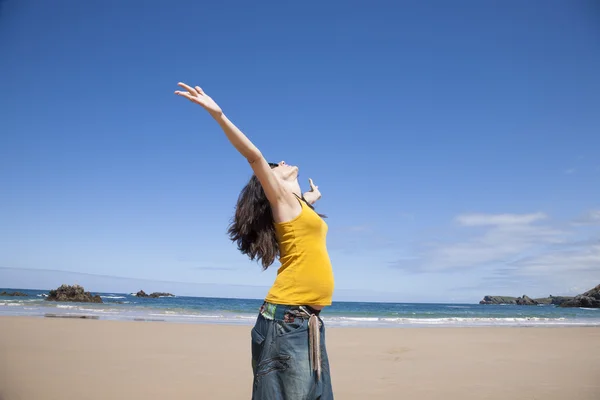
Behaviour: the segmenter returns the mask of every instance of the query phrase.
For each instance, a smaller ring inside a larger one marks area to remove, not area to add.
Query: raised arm
[[[184,97],[193,102],[202,106],[215,119],[222,129],[228,139],[235,148],[247,159],[260,182],[270,203],[275,204],[279,203],[285,196],[285,192],[283,187],[273,173],[269,165],[258,148],[252,143],[248,137],[227,118],[217,103],[198,86],[193,88],[181,82],[177,84],[186,91],[175,91],[175,94]]]

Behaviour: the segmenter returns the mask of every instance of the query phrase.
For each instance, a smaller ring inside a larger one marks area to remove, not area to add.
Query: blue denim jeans
[[[311,363],[309,340],[309,326],[308,319],[304,316],[298,316],[299,307],[276,305],[265,303],[261,308],[254,327],[251,331],[253,381],[252,400],[333,400],[333,396],[329,366],[325,343],[325,327],[322,321],[319,317],[319,330],[321,358],[321,371],[319,377]]]

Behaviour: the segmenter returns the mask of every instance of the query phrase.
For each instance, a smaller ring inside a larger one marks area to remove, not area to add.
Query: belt
[[[316,310],[308,306],[295,306],[279,305],[265,302],[261,308],[260,312],[266,319],[277,320],[284,320],[286,312],[296,317],[304,319],[308,319],[309,349],[310,362],[314,373],[316,373],[317,379],[320,380],[322,359],[321,355],[320,332],[320,322],[319,318],[320,310]]]

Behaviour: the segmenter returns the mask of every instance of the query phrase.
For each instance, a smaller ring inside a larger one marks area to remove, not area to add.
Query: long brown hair
[[[260,261],[264,271],[270,266],[280,254],[271,206],[257,176],[253,175],[246,186],[242,190],[238,198],[234,216],[228,228],[228,234],[231,240],[237,244],[238,250],[245,254],[252,260]],[[311,209],[315,209],[312,205],[301,198]],[[269,163],[273,169],[278,165]],[[325,215],[318,214],[324,219]]]

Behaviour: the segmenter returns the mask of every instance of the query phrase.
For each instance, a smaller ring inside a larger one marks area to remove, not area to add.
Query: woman
[[[332,268],[326,246],[327,225],[321,216],[315,212],[312,205],[322,196],[310,179],[310,191],[302,194],[297,178],[299,168],[281,162],[276,164],[267,162],[257,147],[226,117],[220,107],[198,86],[193,88],[183,83],[178,83],[184,90],[174,92],[203,107],[218,123],[231,143],[248,161],[254,173],[249,182],[240,193],[234,217],[228,231],[231,239],[237,243],[239,250],[253,260],[260,260],[264,269],[268,268],[278,256],[281,264],[274,283],[267,295],[251,332],[252,344],[253,392],[251,398],[264,400],[279,399],[333,399],[328,360],[325,344],[325,328],[319,314],[324,307],[331,305],[334,283]]]

